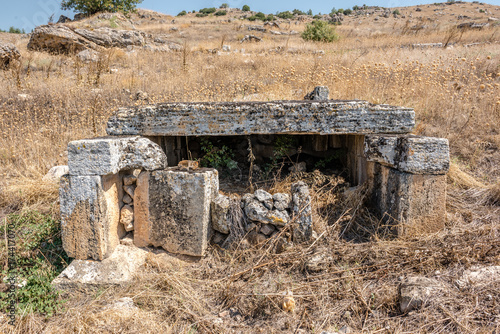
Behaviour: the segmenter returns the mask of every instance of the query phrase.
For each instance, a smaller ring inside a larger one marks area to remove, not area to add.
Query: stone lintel
[[[324,101],[283,101],[261,102],[215,102],[193,103],[168,103],[119,109],[108,121],[107,130],[108,135],[176,136],[219,136],[265,134],[317,134],[321,135],[340,134],[355,134],[388,133],[397,134],[410,133],[415,125],[413,109],[383,105],[372,105],[365,101],[347,101],[328,100]]]
[[[149,172],[145,171],[139,175],[135,192],[134,207],[134,244],[139,247],[153,246],[162,247],[169,252],[194,256],[202,256],[207,248],[211,229],[210,209],[211,203],[218,195],[218,174],[217,170],[205,168],[193,171],[182,171],[175,167],[162,170]]]
[[[68,162],[70,175],[100,175],[117,174],[120,170],[131,169],[139,169],[151,170],[162,169],[167,166],[167,158],[159,145],[146,138],[142,138],[138,136],[131,137],[105,137],[73,141],[68,144]]]
[[[364,145],[364,151],[367,161],[376,162],[401,171],[416,174],[445,174],[448,172],[450,163],[449,150],[449,144],[447,139],[441,138],[427,137],[408,135],[409,136],[399,135],[366,135]]]

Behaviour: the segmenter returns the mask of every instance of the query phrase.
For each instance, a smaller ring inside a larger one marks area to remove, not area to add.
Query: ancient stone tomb
[[[213,138],[234,149],[234,160],[240,172],[240,180],[251,168],[245,169],[244,165],[272,158],[273,148],[281,137],[291,138],[293,144],[286,147],[288,155],[296,157],[306,170],[318,160],[332,164],[331,168],[347,168],[351,186],[367,183],[372,205],[378,209],[381,218],[397,222],[401,233],[411,230],[432,231],[442,228],[445,220],[446,173],[450,164],[447,139],[414,136],[410,134],[415,125],[413,109],[374,104],[360,101],[310,100],[297,101],[203,103],[170,103],[119,109],[109,120],[107,129],[108,137],[74,141],[68,145],[69,173],[62,178],[60,190],[63,244],[68,255],[77,259],[103,260],[110,257],[125,236],[137,247],[161,247],[172,253],[202,256],[212,234],[230,234],[235,217],[229,218],[232,199],[219,193],[219,174],[216,169],[200,168],[193,162],[204,154],[202,141]],[[300,181],[292,186],[289,193],[269,194],[261,190],[241,196],[241,206],[245,224],[260,223],[259,235],[271,236],[289,223],[295,223],[294,239],[299,242],[308,240],[312,234],[311,204],[307,186]],[[254,159],[248,160],[249,151]]]

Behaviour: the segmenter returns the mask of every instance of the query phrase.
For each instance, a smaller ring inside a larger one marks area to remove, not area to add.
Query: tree
[[[220,5],[222,6],[218,7],[224,9],[226,8],[230,8],[229,7],[228,3],[224,3]]]
[[[301,36],[304,40],[308,40],[322,42],[333,42],[339,38],[335,31],[335,28],[324,21],[320,20],[314,20],[311,24],[307,24],[305,29]]]
[[[312,16],[313,16],[312,8],[311,10],[310,8],[307,12],[307,15]]]
[[[242,8],[242,11],[246,11],[244,12],[249,11],[250,11],[250,7],[248,5],[244,5]]]
[[[144,0],[63,0],[61,4],[61,9],[66,10],[73,10],[79,13],[90,15],[100,12],[116,12],[121,11],[127,13],[135,10],[137,5]]]

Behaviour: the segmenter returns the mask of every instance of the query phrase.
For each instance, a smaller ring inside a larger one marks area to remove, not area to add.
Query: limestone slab
[[[201,169],[194,171],[181,171],[175,167],[170,169],[148,172],[143,172],[139,175],[135,192],[134,207],[134,242],[136,246],[141,247],[152,245],[156,247],[162,247],[169,252],[194,256],[202,256],[207,247],[211,227],[210,212],[211,203],[218,194],[218,172],[213,169]]]
[[[147,251],[132,246],[118,245],[114,253],[108,258],[102,261],[84,260],[73,260],[70,264],[58,277],[53,280],[52,285],[56,290],[68,290],[83,287],[103,287],[130,283],[133,279],[135,274],[144,264],[146,259]]]
[[[87,259],[102,260],[110,256],[119,243],[119,239],[125,235],[124,227],[119,223],[120,217],[120,199],[122,195],[121,177],[117,174],[106,176],[80,176],[66,175],[61,178],[60,191],[61,223],[63,246],[69,257],[83,260]]]
[[[292,207],[293,219],[296,225],[293,231],[294,241],[299,242],[308,241],[312,235],[312,213],[311,198],[308,186],[304,182],[300,181],[291,185],[292,201]]]
[[[140,169],[151,170],[162,169],[167,166],[167,159],[160,146],[146,138],[142,138],[138,136],[131,137],[106,137],[73,141],[68,144],[68,156],[69,174],[74,175],[102,175],[115,174],[122,170],[129,169]]]
[[[359,134],[382,133],[408,133],[413,130],[415,123],[413,109],[383,105],[374,105],[364,101],[346,101],[329,100],[325,101],[283,101],[261,102],[215,102],[193,103],[168,103],[119,109],[109,120],[107,126],[107,134],[112,135],[172,136],[229,135],[272,134]]]
[[[399,170],[405,172],[417,174],[446,174],[449,169],[450,161],[448,140],[444,138],[440,138],[416,136],[369,135],[365,137],[365,153],[367,160],[380,163]]]

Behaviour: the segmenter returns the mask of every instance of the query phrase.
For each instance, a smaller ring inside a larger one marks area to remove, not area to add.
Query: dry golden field
[[[500,264],[500,25],[493,24],[481,30],[458,31],[456,15],[468,15],[478,22],[486,22],[489,17],[500,17],[499,6],[482,5],[488,13],[479,13],[473,3],[445,6],[443,15],[436,15],[435,6],[422,6],[423,12],[415,12],[415,7],[398,8],[407,19],[347,18],[337,30],[341,40],[328,44],[303,41],[299,35],[289,36],[255,33],[264,39],[259,43],[239,43],[248,32],[240,25],[259,24],[236,19],[222,23],[219,18],[176,18],[157,15],[166,22],[141,20],[135,15],[136,28],[154,34],[165,34],[167,39],[183,46],[178,52],[109,49],[95,62],[86,63],[71,55],[54,55],[26,50],[27,37],[0,32],[0,40],[13,42],[22,54],[21,63],[0,73],[0,218],[7,222],[6,215],[35,210],[58,217],[58,185],[42,182],[41,178],[52,166],[67,164],[66,145],[71,140],[104,135],[107,118],[119,107],[140,103],[187,101],[256,101],[300,99],[315,86],[327,85],[332,99],[356,99],[415,108],[417,117],[416,134],[449,138],[452,164],[448,179],[448,216],[446,230],[435,234],[394,240],[376,234],[368,241],[356,243],[345,241],[340,234],[340,221],[327,222],[324,235],[314,246],[297,245],[281,254],[273,253],[266,247],[228,252],[213,248],[205,258],[193,263],[151,255],[137,284],[103,290],[90,294],[78,292],[66,297],[64,308],[51,317],[26,311],[15,328],[9,327],[0,314],[0,332],[25,333],[250,333],[319,333],[347,326],[355,333],[500,333],[500,286],[498,281],[493,285],[461,290],[454,288],[423,309],[409,314],[400,314],[397,305],[397,287],[400,278],[410,275],[438,276],[451,284],[466,268]],[[139,309],[125,312],[104,309],[104,305],[124,296],[132,297]],[[311,274],[305,268],[308,259],[319,253],[330,256],[326,271]],[[293,290],[298,305],[293,314],[281,309],[281,291]],[[92,18],[72,24],[82,26],[110,26],[110,21]],[[305,22],[281,23],[281,31],[303,31]],[[450,43],[446,48],[412,48],[415,43]],[[372,219],[367,212],[359,212],[359,224],[348,228],[361,231],[363,222]],[[209,49],[221,49],[221,45],[231,45],[231,52],[211,53]],[[417,32],[408,31],[408,26],[425,22],[425,27]],[[148,101],[135,101],[137,91],[148,93]],[[326,194],[318,193],[318,201],[324,201]]]

